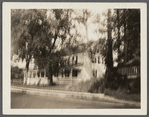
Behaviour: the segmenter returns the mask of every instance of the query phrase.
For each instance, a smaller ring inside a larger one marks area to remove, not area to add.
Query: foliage
[[[105,89],[105,80],[106,79],[102,78],[98,80],[95,80],[88,91],[88,92],[93,93],[103,93]]]
[[[96,80],[95,78],[91,78],[90,80],[78,82],[74,83],[76,82],[70,83],[65,87],[65,90],[69,91],[80,92],[88,92],[90,88],[92,85]]]
[[[138,9],[116,9],[113,16],[113,28],[115,35],[116,38],[115,39],[113,47],[114,50],[120,50],[118,53],[119,56],[117,61],[120,63],[124,60],[125,56],[127,60],[125,61],[127,62],[135,58],[136,57],[140,57],[140,10]],[[118,27],[122,33],[118,40]],[[123,43],[126,44],[124,50],[121,50],[120,49],[121,46],[124,46]],[[118,19],[117,21],[117,17],[119,17]],[[126,53],[127,51],[127,55]]]
[[[141,83],[140,76],[139,76],[132,82],[132,86],[129,85],[129,88],[131,89],[129,89],[131,94],[140,94],[141,88]]]
[[[126,89],[122,89],[120,88],[116,90],[113,90],[109,88],[107,89],[105,89],[104,94],[109,96],[114,97],[118,99],[132,101],[140,102],[141,101],[141,97],[140,94],[128,94]]]
[[[127,75],[122,75],[117,72],[117,68],[113,68],[111,71],[109,70],[106,71],[105,78],[105,88],[108,88],[116,90],[121,87],[122,88],[126,88],[127,90],[128,86],[128,82]]]
[[[12,43],[12,47],[15,48],[13,53],[15,53],[19,54],[19,57],[26,60],[26,66],[27,72],[29,69],[29,65],[30,61],[35,54],[38,50],[39,45],[41,45],[39,36],[44,35],[40,32],[43,28],[43,24],[42,26],[41,23],[44,24],[45,22],[44,23],[46,16],[46,10],[27,9],[23,10],[17,9],[13,9],[12,11],[11,9],[11,31],[12,35],[11,37]],[[13,46],[14,42],[17,45]]]
[[[129,90],[132,92],[139,92],[134,85],[133,88],[129,89],[129,83],[126,75],[122,76],[123,75],[118,74],[116,69],[112,67],[113,61],[112,55],[114,51],[118,53],[118,57],[116,61],[118,62],[118,66],[123,66],[140,65],[140,10],[138,9],[114,9],[114,10],[113,14],[110,14],[110,10],[109,9],[107,13],[104,13],[105,19],[104,18],[103,22],[98,22],[101,21],[99,16],[98,15],[98,20],[96,19],[95,23],[102,25],[103,28],[99,28],[97,31],[102,35],[107,35],[107,41],[105,38],[105,42],[101,44],[96,45],[96,48],[101,47],[100,53],[105,57],[105,62],[107,69],[106,68],[105,81],[105,88],[108,88],[113,90],[117,90],[120,88],[127,90]],[[96,83],[94,84],[95,86],[93,87],[96,87]]]
[[[22,71],[24,70],[17,68],[19,67],[11,67],[11,72],[20,73],[24,72]]]
[[[16,36],[12,35],[12,40],[12,41],[16,42],[17,40],[18,46],[13,46],[17,51],[21,58],[26,60],[26,68],[28,72],[30,60],[31,60],[33,56],[39,66],[39,69],[47,68],[47,65],[52,77],[52,73],[51,68],[58,62],[60,57],[57,56],[57,48],[56,41],[61,40],[62,40],[62,45],[65,40],[66,40],[68,32],[69,24],[70,24],[68,14],[69,10],[55,9],[50,10],[49,17],[47,15],[47,10],[39,9],[31,9],[27,10],[12,10],[12,16],[11,20],[12,26],[12,34],[15,34],[19,33],[19,34],[16,39],[14,37]],[[22,30],[18,29],[22,28]]]
[[[19,78],[20,79],[21,78],[22,80],[23,76],[23,70],[18,68],[19,67],[11,67],[11,79]]]
[[[112,35],[111,40],[112,38],[112,53],[115,52],[119,53],[118,54],[118,57],[116,61],[117,63],[118,61],[118,65],[120,64],[124,66],[125,65],[124,63],[125,61],[128,62],[132,60],[137,57],[140,57],[140,10],[138,9],[114,9],[112,14],[108,16],[108,12],[103,13],[104,18],[105,17],[103,21],[102,21],[100,16],[96,15],[99,16],[95,19],[94,23],[95,23],[100,26],[99,27],[96,31],[96,32],[105,37],[106,37],[109,28],[108,27],[110,25],[112,30],[111,31]],[[103,56],[104,56],[106,61],[108,61],[109,57],[108,47],[109,41],[105,39],[105,43],[100,45],[99,43],[99,46],[103,45],[105,47],[100,50],[100,51]],[[101,39],[100,37],[99,40]],[[108,24],[109,22],[109,25]],[[109,37],[108,38],[109,40]],[[128,60],[125,60],[126,59]]]
[[[91,12],[89,10],[85,9],[80,9],[82,10],[78,10],[75,14],[76,14],[76,17],[74,18],[78,23],[83,25],[85,29],[86,35],[85,33],[85,38],[87,43],[89,42],[88,35],[88,24],[87,23],[90,16],[91,16]],[[87,44],[85,45],[88,46]],[[86,47],[86,49],[87,49],[87,48]]]

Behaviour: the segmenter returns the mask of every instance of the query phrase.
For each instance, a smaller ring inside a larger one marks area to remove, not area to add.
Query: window
[[[100,63],[100,57],[98,55],[98,63]]]
[[[41,75],[41,77],[44,77],[44,72],[42,70]]]
[[[38,74],[37,72],[38,77],[40,77],[40,72],[38,70]]]
[[[68,60],[68,64],[69,66],[70,59],[69,57]]]
[[[62,69],[62,78],[64,73]]]
[[[45,75],[46,75],[47,78],[49,75],[48,71],[47,70]]]
[[[104,58],[102,58],[102,64],[104,64]]]
[[[78,70],[74,69],[73,68],[72,75],[73,77],[77,77],[78,73]]]
[[[58,77],[59,72],[57,70],[54,74],[55,77]]]
[[[72,58],[72,65],[74,62],[74,55]]]
[[[75,64],[77,64],[78,60],[78,56],[76,56],[76,59]]]
[[[58,78],[59,73],[57,70],[56,75]]]
[[[69,74],[70,72],[67,68],[65,71],[65,77],[69,77]]]
[[[93,76],[95,76],[94,69],[93,70]]]
[[[94,59],[92,59],[92,63],[94,63]]]
[[[97,70],[94,69],[93,72],[93,76],[96,77],[97,77]]]
[[[65,59],[65,64],[64,62],[65,66],[67,65],[67,61]]]
[[[33,76],[34,79],[36,77],[36,73],[34,71]]]

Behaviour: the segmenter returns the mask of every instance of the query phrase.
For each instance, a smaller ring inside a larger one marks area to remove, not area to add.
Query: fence
[[[140,75],[140,66],[131,66],[133,67],[128,67],[118,68],[118,72],[123,75],[127,75],[129,79],[130,78],[134,78]]]

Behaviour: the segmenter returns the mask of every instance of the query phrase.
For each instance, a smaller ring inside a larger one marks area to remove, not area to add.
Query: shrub
[[[12,79],[12,83],[15,84],[23,84],[23,79]]]
[[[11,72],[11,79],[14,79],[15,77],[15,73],[13,72]]]
[[[112,70],[106,71],[105,80],[105,86],[106,90],[108,88],[112,90],[118,90],[119,88],[124,90],[131,94],[133,93],[138,94],[140,93],[140,76],[139,76],[135,79],[129,79],[128,80],[127,75],[122,75],[117,72],[117,68],[115,68]]]
[[[140,87],[141,88],[140,82],[141,84],[140,80],[140,76],[139,76],[132,82],[132,86],[130,88],[130,93],[136,93],[136,94],[140,93],[140,89],[141,91]]]
[[[84,81],[75,82],[71,83],[71,81],[65,88],[65,90],[69,91],[80,92],[88,92],[93,83],[98,79],[94,78],[91,78],[90,80]]]
[[[23,72],[22,74],[18,74],[18,78],[19,78],[23,79],[24,75]]]
[[[11,67],[11,79],[20,78],[22,79],[23,77],[23,70],[18,68],[19,67]]]
[[[126,89],[122,88],[118,88],[117,90],[105,89],[104,94],[110,96],[114,97],[118,99],[125,100],[135,101],[139,102],[140,100],[140,94],[128,94]]]
[[[106,79],[102,78],[98,80],[95,80],[89,89],[88,92],[93,93],[103,93],[105,88],[105,80]]]
[[[105,77],[105,88],[108,88],[116,90],[120,87],[121,87],[125,88],[123,87],[127,88],[128,83],[127,85],[127,75],[122,75],[118,73],[116,68],[115,68],[111,71],[107,71]]]

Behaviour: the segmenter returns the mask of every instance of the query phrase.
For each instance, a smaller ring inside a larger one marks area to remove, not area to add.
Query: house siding
[[[65,83],[71,82],[76,81],[85,81],[90,79],[93,78],[93,70],[96,70],[97,74],[96,78],[97,77],[98,78],[102,77],[105,72],[105,67],[104,62],[101,61],[103,60],[99,53],[95,55],[96,61],[96,63],[92,63],[91,59],[89,57],[88,53],[77,53],[79,54],[74,54],[70,56],[65,57],[66,60],[70,60],[69,63],[74,67],[72,67],[70,72],[69,77],[65,76],[65,74],[60,73],[58,76],[53,78],[55,82],[62,83],[64,83],[64,81],[66,81]],[[74,68],[76,70],[78,70],[78,72],[77,76],[73,76],[73,72]],[[77,64],[75,64],[76,59],[77,57]],[[62,69],[64,70],[68,69],[66,68]],[[98,57],[100,58],[98,61]]]

